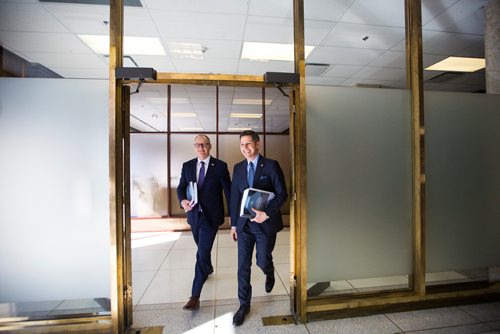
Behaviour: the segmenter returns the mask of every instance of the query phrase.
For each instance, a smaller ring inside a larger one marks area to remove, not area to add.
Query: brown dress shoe
[[[183,308],[185,310],[192,310],[190,311],[198,310],[200,305],[199,298],[200,297],[190,297],[189,301],[187,302]]]

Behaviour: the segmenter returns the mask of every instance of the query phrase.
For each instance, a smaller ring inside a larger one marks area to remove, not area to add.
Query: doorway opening
[[[235,164],[244,159],[239,148],[239,132],[249,129],[256,131],[261,136],[261,154],[278,161],[284,173],[289,193],[292,167],[290,148],[290,87],[264,87],[147,83],[141,85],[139,92],[130,94],[130,123],[129,166],[130,198],[130,241],[130,256],[125,258],[125,262],[130,261],[132,300],[131,306],[136,313],[152,307],[181,310],[190,295],[196,257],[196,248],[185,215],[178,202],[176,192],[183,162],[194,158],[193,141],[196,135],[202,133],[208,136],[212,144],[211,156],[227,162],[231,176]],[[230,223],[226,206],[224,223],[220,228],[212,250],[213,273],[204,285],[201,297],[201,303],[217,309],[217,305],[225,305],[221,312],[230,304],[237,310],[237,246],[230,236]],[[254,266],[252,280],[254,300],[281,300],[284,306],[290,298],[290,204],[288,200],[281,210],[286,229],[278,233],[277,243],[273,253],[276,270],[277,283],[270,295],[264,289],[265,276]],[[131,92],[136,92],[137,83],[129,83]]]

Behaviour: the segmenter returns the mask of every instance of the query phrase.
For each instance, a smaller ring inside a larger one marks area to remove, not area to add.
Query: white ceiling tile
[[[437,33],[434,37],[428,40],[423,43],[423,52],[427,53],[445,55],[451,56],[455,55],[459,52],[470,47],[479,42],[483,40],[482,36],[474,35],[451,33]]]
[[[293,18],[293,0],[275,0],[271,1],[267,0],[251,0],[248,15],[268,16],[279,17]]]
[[[65,78],[74,78],[103,79],[108,79],[109,75],[109,71],[107,68],[101,69],[93,69],[71,68],[51,68],[51,70],[57,73]]]
[[[175,72],[175,68],[170,60],[168,56],[160,56],[138,55],[133,55],[132,57],[137,63],[141,67],[150,67],[154,68],[158,72]]]
[[[11,31],[21,31],[44,32],[65,32],[69,31],[39,4],[41,3],[20,3],[2,2],[0,5],[0,30]]]
[[[223,59],[206,59],[202,60],[182,59],[172,59],[174,65],[178,72],[191,73],[204,73],[227,74],[231,74],[236,72],[238,63],[237,60]]]
[[[207,48],[204,54],[204,59],[216,58],[220,58],[239,59],[242,46],[242,42],[238,40],[239,41],[215,40],[209,40],[208,39],[201,41],[201,45]]]
[[[421,6],[422,10],[422,23],[425,24],[441,14],[445,11],[451,6],[460,0],[422,0]]]
[[[406,69],[406,57],[404,52],[394,51],[388,51],[368,65],[375,67],[386,67],[391,68]]]
[[[262,75],[266,72],[294,72],[294,63],[286,61],[274,61],[264,62],[245,60],[240,60],[238,70],[238,74],[258,75]]]
[[[109,23],[109,7],[100,5],[68,4],[52,4],[48,3],[43,6],[66,27],[72,32],[76,34],[84,34],[109,35],[109,25],[105,24],[105,21]]]
[[[245,87],[236,87],[234,91],[233,98],[238,99],[261,99],[262,97],[262,90],[261,88]]]
[[[145,8],[137,7],[130,7],[126,6],[124,13],[124,36],[150,37],[158,37],[159,34],[149,14]]]
[[[439,34],[440,32],[428,30],[423,30],[422,33],[422,41],[424,44],[429,40],[433,38]],[[398,51],[405,52],[406,48],[406,39],[402,39],[402,40],[390,49],[393,51]]]
[[[90,54],[92,53],[91,49],[84,44],[80,39],[72,34],[66,33],[48,33],[26,32],[6,32],[2,31],[0,34],[0,43],[12,49],[22,52],[34,52],[73,53]]]
[[[293,33],[293,20],[291,19],[272,17],[248,16],[245,30],[244,41],[253,42],[266,42],[277,43],[292,44],[294,40]]]
[[[338,21],[344,13],[354,2],[354,0],[338,0],[334,1],[328,0],[308,0],[304,2],[304,18],[307,20],[319,20]]]
[[[450,26],[447,29],[448,32],[453,32],[473,34],[484,35],[485,31],[485,14],[484,9],[480,8],[470,15]]]
[[[456,56],[467,57],[485,58],[485,53],[484,40],[482,40],[478,42],[456,53]]]
[[[334,65],[323,75],[327,77],[331,77],[346,78],[351,76],[355,73],[362,68],[362,66],[346,65]]]
[[[220,14],[218,13],[237,14],[246,14],[248,7],[248,0],[167,0],[169,1],[161,0],[142,0],[143,5],[150,9],[162,9],[172,11],[180,11],[203,12]]]
[[[448,28],[455,25],[459,22],[464,23],[463,28],[459,27],[455,27],[455,29],[461,29],[458,31],[462,32],[473,33],[471,32],[461,30],[466,30],[466,18],[470,16],[473,17],[476,15],[472,15],[478,10],[483,10],[481,9],[489,0],[461,0],[456,3],[445,11],[424,25],[423,28],[428,30],[445,31],[449,31]],[[473,27],[476,25],[475,23],[470,26]]]
[[[384,50],[357,49],[353,48],[331,47],[316,47],[308,58],[308,62],[312,62],[325,63],[333,65],[341,64],[346,65],[353,65],[364,66],[366,65],[384,53]]]
[[[352,75],[351,78],[355,78],[366,79],[381,81],[399,81],[405,79],[405,71],[398,69],[384,68],[370,67],[366,67]]]
[[[401,41],[405,39],[405,32],[404,28],[386,27],[368,25],[345,23],[338,23],[332,30],[325,39],[323,43],[327,46],[335,46],[350,47],[387,50],[391,48]],[[363,40],[364,36],[368,36],[368,40]]]
[[[399,27],[405,27],[405,20],[404,1],[398,0],[372,0],[368,1],[364,0],[356,0],[350,8],[345,13],[340,20],[341,22],[358,23],[362,24]]]
[[[322,21],[315,21],[309,20],[311,21],[305,21],[304,26],[305,45],[311,45],[315,46],[322,42],[327,35],[335,24],[334,22]]]
[[[245,16],[241,15],[196,13],[186,12],[173,12],[161,10],[156,10],[151,13],[154,23],[162,37],[176,39],[179,43],[185,38],[189,38],[237,40],[241,40],[244,30]]]
[[[25,54],[29,56],[34,61],[39,63],[49,68],[71,68],[94,69],[107,69],[106,61],[97,55],[77,54],[44,53],[25,52]]]

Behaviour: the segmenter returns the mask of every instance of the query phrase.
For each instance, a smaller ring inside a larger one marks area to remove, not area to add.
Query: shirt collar
[[[257,167],[258,162],[260,155],[261,154],[257,154],[257,156],[253,159],[255,160],[248,161],[247,159],[247,165],[248,167],[248,163],[251,162],[253,163],[254,167]]]
[[[211,156],[210,155],[204,160],[200,160],[198,157],[197,161],[198,165],[201,161],[204,161],[205,162],[205,166],[208,166],[209,164],[210,158]]]

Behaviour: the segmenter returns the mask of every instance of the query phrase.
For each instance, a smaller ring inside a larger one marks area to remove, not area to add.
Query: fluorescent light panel
[[[200,127],[180,127],[180,130],[183,131],[201,131],[204,129]]]
[[[262,116],[262,114],[244,113],[230,113],[230,118],[253,118],[260,119]]]
[[[294,61],[294,44],[263,43],[253,42],[244,42],[241,58],[244,59],[259,61],[268,61],[272,60],[281,61]],[[305,59],[315,47],[313,46],[309,46],[305,45]]]
[[[152,104],[167,104],[168,102],[168,98],[164,97],[165,98],[161,98],[149,97],[151,98],[147,98],[147,101]],[[188,98],[172,98],[171,101],[172,104],[189,104],[190,102]]]
[[[236,105],[262,105],[262,99],[233,99],[233,101],[232,103]],[[270,99],[265,99],[265,105],[269,105],[274,101]]]
[[[249,127],[229,127],[228,126],[227,131],[241,131],[250,130],[253,128]]]
[[[135,37],[125,36],[123,44],[124,48],[124,54],[131,55],[166,55],[159,39],[155,37]],[[81,40],[95,52],[99,54],[109,54],[109,36],[99,35],[77,35]]]
[[[485,68],[485,58],[453,57],[449,57],[437,63],[426,68],[424,70],[455,72],[474,72],[483,68]]]

